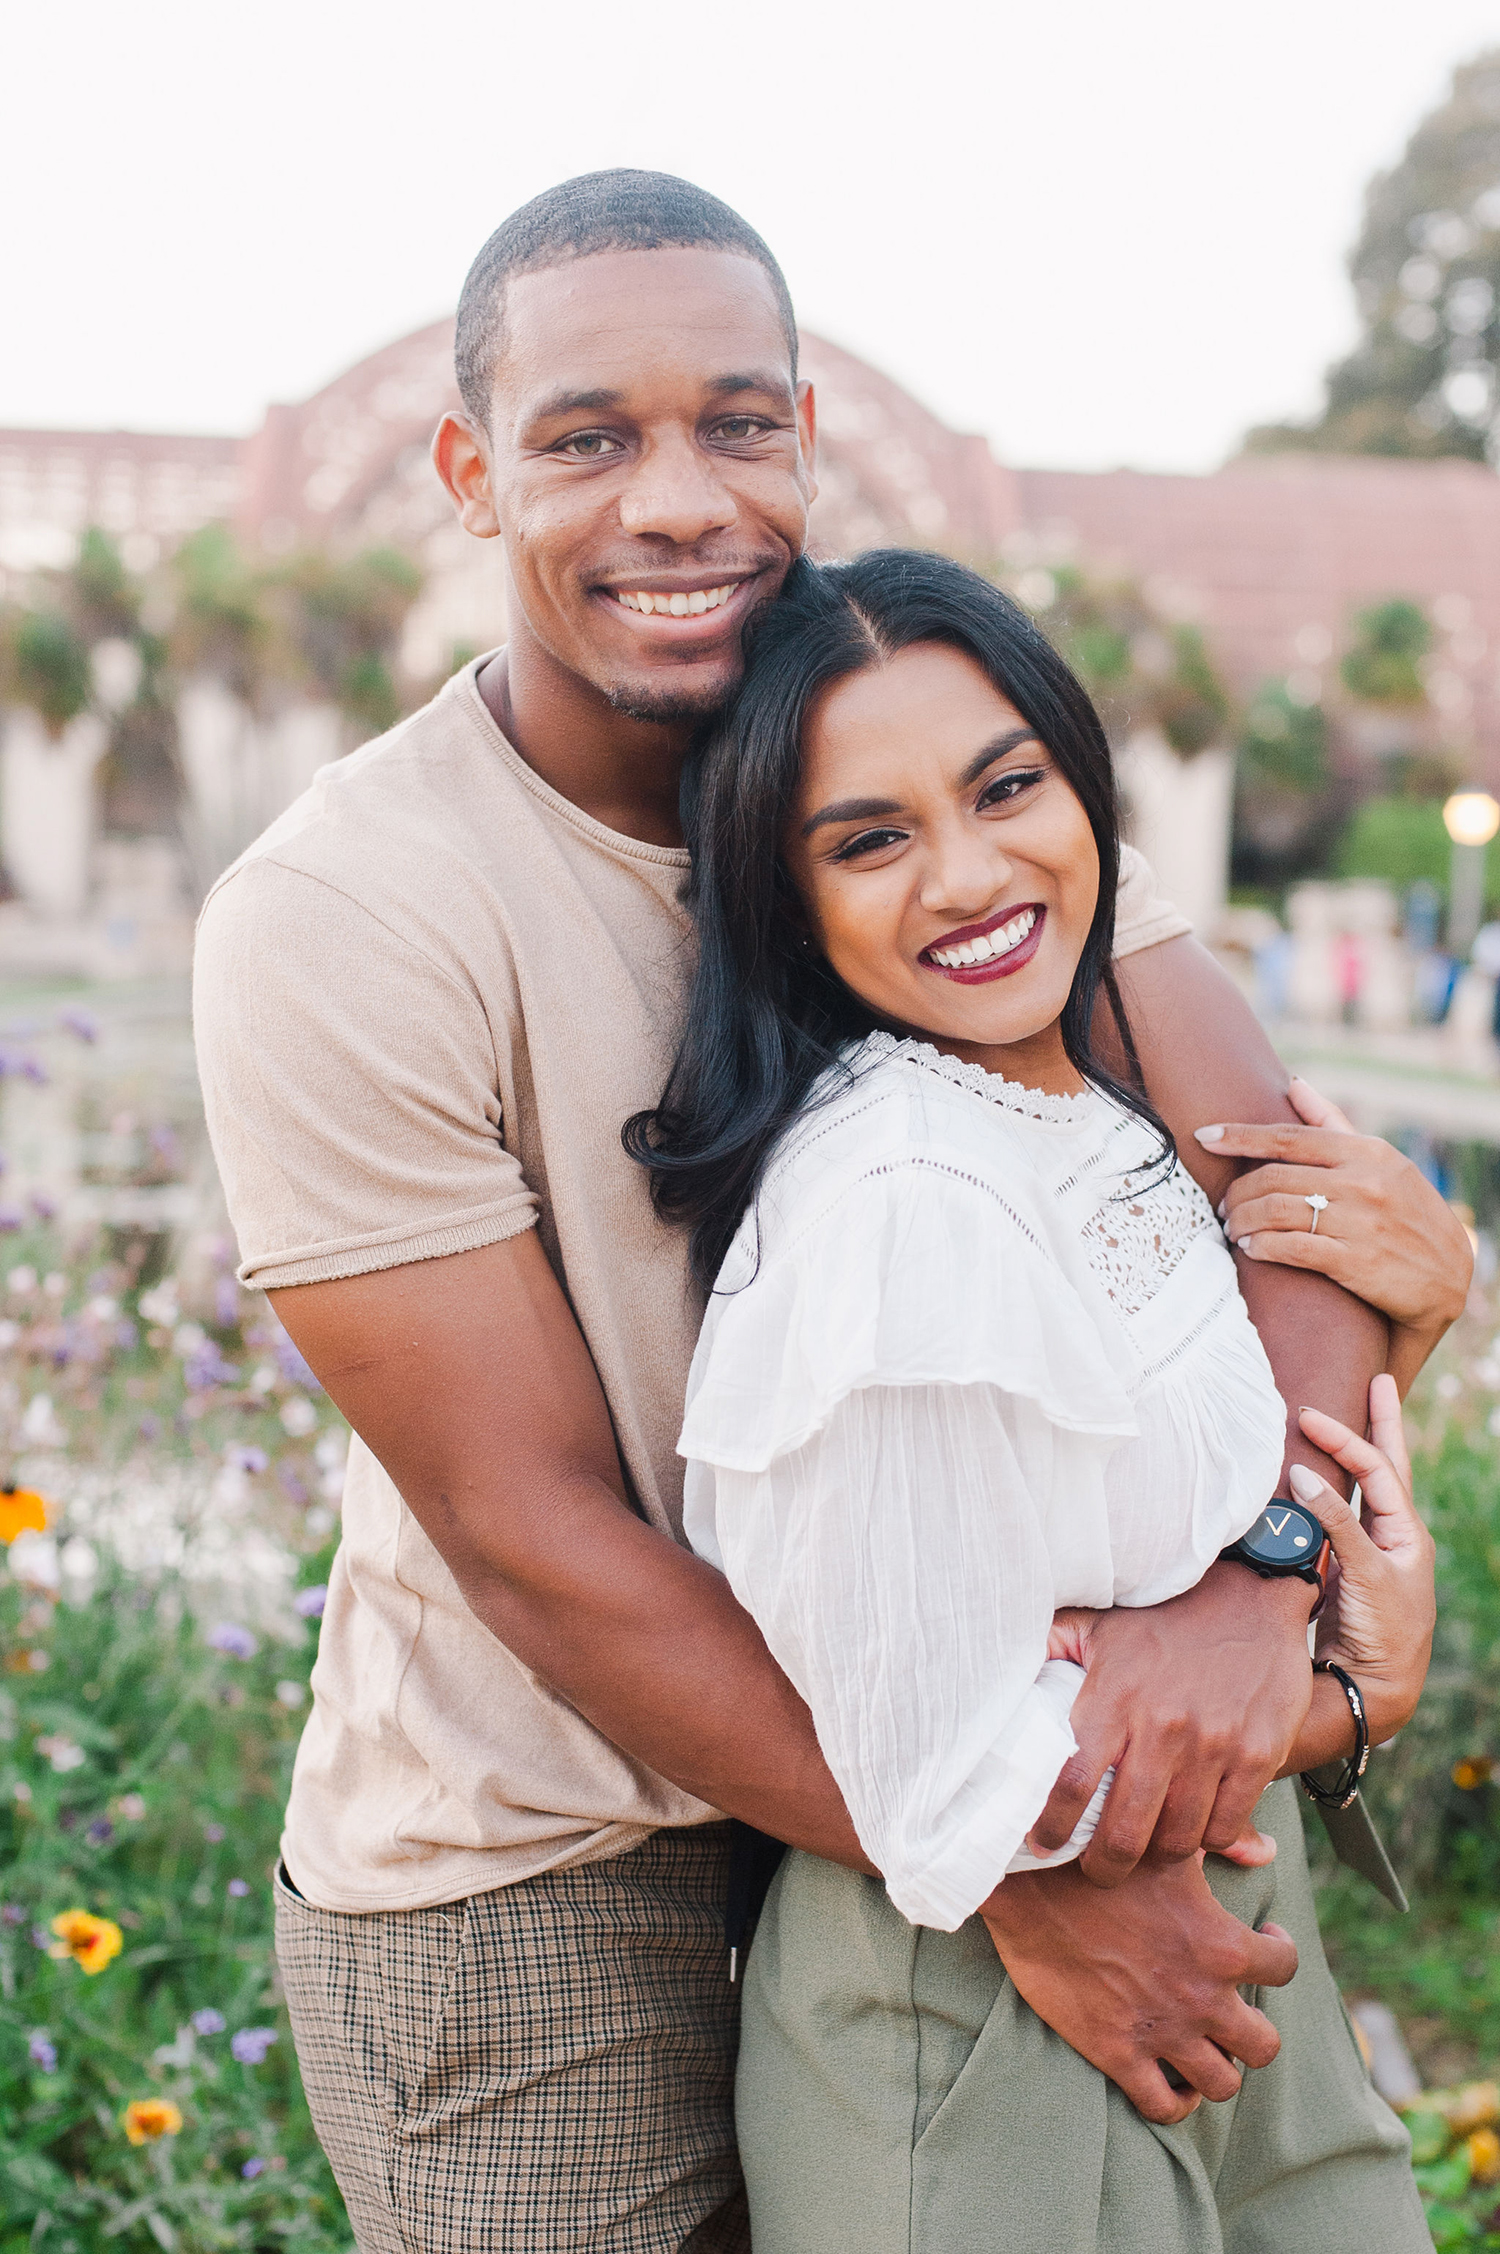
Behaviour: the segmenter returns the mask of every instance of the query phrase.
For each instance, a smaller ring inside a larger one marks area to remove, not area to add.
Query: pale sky
[[[1369,172],[1393,160],[1456,62],[1500,38],[1500,0],[1079,0],[761,1],[747,7],[429,0],[423,8],[380,0],[110,0],[54,0],[8,13],[0,152],[0,424],[238,432],[255,426],[267,401],[300,399],[369,350],[452,309],[469,258],[514,205],[569,173],[622,162],[683,172],[740,208],[782,258],[804,324],[884,367],[956,426],[984,431],[1005,459],[1040,466],[1210,468],[1252,422],[1312,410],[1322,370],[1354,334],[1345,266]]]

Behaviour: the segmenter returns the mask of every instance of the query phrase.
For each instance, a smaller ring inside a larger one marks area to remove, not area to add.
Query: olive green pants
[[[1264,1796],[1256,1820],[1279,1841],[1274,1865],[1245,1872],[1211,1857],[1207,1866],[1217,1898],[1253,1927],[1274,1920],[1293,1935],[1301,1961],[1290,1987],[1253,1994],[1283,2036],[1273,2065],[1246,2075],[1240,2095],[1164,2129],[1146,2123],[1120,2091],[1035,2016],[1011,1986],[977,1917],[952,1935],[907,1925],[877,1883],[800,1853],[786,1858],[765,1908],[747,1970],[737,2091],[738,2136],[749,2190],[754,2254],[1431,2254],[1403,2127],[1372,2088],[1322,1953],[1294,1785],[1281,1783]]]

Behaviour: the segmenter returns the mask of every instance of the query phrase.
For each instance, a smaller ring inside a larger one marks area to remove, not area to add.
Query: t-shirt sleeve
[[[519,1233],[536,1222],[539,1201],[503,1142],[497,1031],[474,989],[347,894],[317,878],[263,858],[243,865],[211,896],[200,921],[193,974],[195,1039],[209,1130],[240,1252],[240,1280],[263,1289],[332,1279],[474,1249]]]
[[[1142,854],[1128,844],[1121,844],[1114,950],[1116,960],[1168,940],[1192,934],[1192,923],[1160,892],[1154,872]]]

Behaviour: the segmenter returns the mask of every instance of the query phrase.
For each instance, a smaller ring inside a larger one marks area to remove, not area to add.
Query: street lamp
[[[1500,803],[1486,791],[1466,790],[1451,795],[1443,806],[1443,820],[1452,844],[1448,941],[1451,954],[1467,957],[1483,915],[1487,847],[1500,829]]]

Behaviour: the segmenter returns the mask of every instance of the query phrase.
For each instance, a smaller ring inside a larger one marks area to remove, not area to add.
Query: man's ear
[[[809,504],[816,499],[818,491],[816,471],[816,406],[814,388],[810,380],[803,380],[797,385],[796,394],[800,452],[807,480]]]
[[[445,414],[436,431],[430,452],[438,475],[449,492],[465,530],[479,538],[497,537],[500,529],[493,498],[489,457],[482,432],[465,412],[455,411]]]

